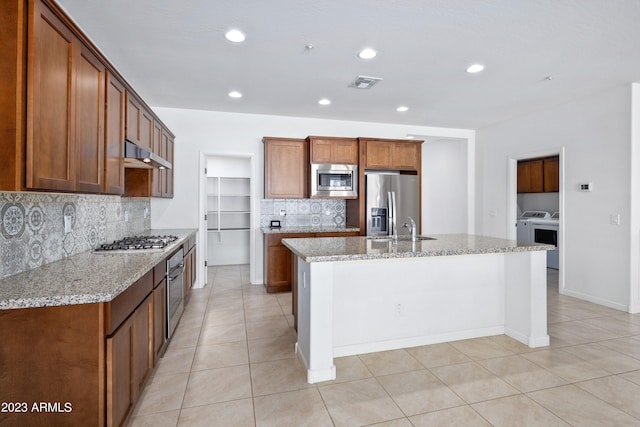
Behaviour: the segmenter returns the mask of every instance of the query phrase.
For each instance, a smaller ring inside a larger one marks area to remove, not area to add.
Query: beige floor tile
[[[471,361],[469,357],[459,351],[448,343],[442,343],[440,344],[436,344],[410,348],[407,349],[407,352],[420,362],[424,366],[428,368],[463,363]]]
[[[168,375],[180,373],[189,373],[191,369],[193,358],[196,348],[192,347],[178,348],[180,347],[172,347],[167,349],[163,357],[159,360],[157,370],[155,371],[155,375]]]
[[[413,424],[407,419],[409,418],[401,418],[399,419],[393,420],[380,423],[370,424],[369,427],[413,427]]]
[[[400,408],[407,416],[463,405],[466,403],[456,395],[453,391],[427,370],[422,370],[377,377],[378,380]]]
[[[474,409],[494,426],[499,427],[525,426],[536,427],[540,426],[551,427],[570,426],[568,424],[540,405],[531,399],[523,395],[517,395],[470,405]]]
[[[628,318],[615,315],[613,316],[608,316],[585,319],[584,322],[593,326],[611,331],[619,334],[627,336],[640,334],[640,324],[633,323]]]
[[[288,293],[280,293],[276,295],[278,301],[280,305],[283,309],[288,309],[286,310],[291,311],[292,305],[292,296],[291,292],[286,292]]]
[[[251,383],[248,365],[235,366],[194,372],[190,374],[184,398],[183,407],[191,407],[251,397]]]
[[[249,364],[247,346],[246,340],[237,342],[225,343],[209,345],[203,345],[197,347],[193,361],[192,371],[197,371],[220,368],[229,366],[244,365]]]
[[[192,328],[188,328],[178,325],[175,331],[167,348],[194,347],[197,345],[200,334],[201,329],[200,327]]]
[[[179,322],[180,325],[187,329],[191,329],[201,327],[203,322],[204,314],[203,312],[193,312],[189,313],[184,313]]]
[[[638,419],[638,423],[640,426],[640,385],[634,383],[618,376],[611,376],[579,383],[575,385],[592,394],[602,400]]]
[[[571,425],[580,426],[638,426],[638,420],[623,412],[603,401],[573,385],[564,386],[530,393],[527,395],[540,404]]]
[[[485,419],[469,406],[459,406],[461,407],[452,408],[426,414],[414,416],[409,418],[412,424],[416,427],[452,427],[456,426],[473,427],[481,427],[492,426]]]
[[[367,379],[319,387],[320,392],[334,423],[338,427],[342,426],[365,425],[396,419],[404,416],[402,412],[376,380],[376,378]]]
[[[172,411],[164,412],[153,414],[132,417],[127,425],[130,427],[176,427],[180,413],[180,410],[174,410]]]
[[[419,370],[423,369],[423,366],[404,349],[394,350],[363,354],[358,356],[367,367],[375,376]]]
[[[282,313],[278,318],[273,318],[269,320],[250,323],[247,323],[246,327],[247,331],[247,338],[250,340],[262,338],[276,337],[286,335],[292,335],[294,331],[291,328]]]
[[[608,372],[586,361],[579,358],[563,349],[552,349],[521,355],[526,359],[548,370],[554,374],[572,383],[601,377],[609,375]]]
[[[474,360],[482,360],[490,358],[507,356],[515,354],[513,352],[498,344],[488,338],[476,338],[466,340],[458,341],[450,343],[452,346],[469,357]]]
[[[487,338],[505,348],[515,354],[526,353],[534,351],[537,351],[537,349],[528,347],[528,346],[506,335],[499,335],[495,336],[487,337]]]
[[[588,306],[581,306],[578,299],[573,299],[574,303],[565,304],[561,304],[555,307],[554,310],[558,315],[574,320],[578,320],[591,317],[598,317],[602,314],[595,312],[595,307],[591,307],[596,304],[591,304]]]
[[[323,426],[332,427],[333,424],[318,390],[314,387],[306,390],[300,390],[289,392],[273,394],[254,398],[255,415],[257,427],[307,427],[321,427]]]
[[[186,389],[189,374],[184,373],[179,374],[160,376],[154,375],[148,383],[132,415],[137,416],[180,409]]]
[[[289,359],[258,363],[251,363],[251,375],[254,397],[257,396],[276,393],[303,389],[313,387],[312,385],[307,383],[307,376],[306,369],[296,357],[295,359]]]
[[[289,359],[297,357],[295,351],[295,346],[296,338],[291,334],[276,337],[264,338],[248,341],[249,353],[249,358],[252,363],[270,361],[284,359]]]
[[[222,325],[244,323],[245,321],[245,316],[243,310],[239,309],[215,309],[207,311],[204,316],[204,320],[203,327]]]
[[[606,341],[600,342],[599,344],[621,353],[635,358],[640,360],[640,341],[637,340],[631,337],[622,338]]]
[[[245,293],[244,300],[244,306],[245,310],[248,310],[256,308],[273,307],[280,308],[280,305],[275,295],[261,294],[263,295],[257,294],[258,295],[253,294],[246,295]]]
[[[208,345],[229,342],[235,342],[247,339],[246,338],[246,332],[244,322],[239,324],[209,326],[203,327],[201,331],[198,344],[201,345]]]
[[[334,380],[320,383],[319,385],[324,385],[344,382],[362,379],[371,378],[372,374],[366,366],[362,362],[358,356],[344,356],[346,357],[334,358],[334,364],[336,367],[336,379]]]
[[[554,348],[557,347],[563,347],[571,345],[576,345],[588,343],[590,340],[575,334],[569,329],[561,327],[562,323],[556,324],[550,324],[547,329],[549,336],[550,334],[551,342],[550,347]]]
[[[600,328],[587,323],[586,319],[584,320],[578,320],[560,323],[553,326],[554,328],[563,329],[572,334],[584,339],[588,342],[594,342],[617,338],[622,336],[620,333]]]
[[[565,348],[564,351],[572,354],[612,374],[617,374],[636,370],[640,369],[640,360],[627,356],[609,348],[596,343],[574,346]]]
[[[216,426],[251,427],[255,426],[252,399],[242,399],[233,401],[213,404],[182,409],[177,427],[209,427]]]
[[[490,359],[477,362],[486,368],[494,374],[517,389],[522,392],[528,392],[567,384],[568,382],[544,369],[521,356],[516,355],[507,357]]]
[[[272,306],[265,307],[259,307],[245,310],[245,315],[247,323],[259,322],[281,318],[284,314],[281,308]]]
[[[517,390],[475,362],[434,368],[430,369],[435,375],[458,395],[464,399],[467,403],[472,403],[518,394]]]
[[[638,385],[640,385],[640,370],[631,372],[619,375],[622,377],[628,380],[633,382]]]
[[[233,297],[225,296],[219,297],[214,293],[211,297],[208,304],[207,311],[218,310],[233,310],[242,311],[244,307],[243,299],[240,297]]]

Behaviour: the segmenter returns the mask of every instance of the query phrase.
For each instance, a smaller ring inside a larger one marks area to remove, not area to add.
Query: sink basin
[[[408,235],[399,235],[396,240],[394,237],[390,236],[368,236],[367,239],[379,241],[393,241],[395,240],[404,242],[411,241],[412,241],[410,236]],[[429,240],[436,240],[435,238],[419,235],[421,236],[416,236],[416,240],[418,241]]]

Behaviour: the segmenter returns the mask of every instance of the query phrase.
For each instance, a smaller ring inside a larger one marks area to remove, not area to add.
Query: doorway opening
[[[255,250],[255,240],[253,231],[255,197],[254,160],[252,155],[224,155],[202,154],[201,157],[204,173],[201,180],[201,194],[200,209],[202,219],[200,229],[204,237],[204,257],[207,267],[222,266],[249,266],[249,281],[253,280],[255,276],[253,257]],[[206,272],[203,277],[208,277]]]
[[[556,251],[547,251],[547,265],[560,293],[564,293],[564,193],[565,189],[564,176],[564,147],[561,148],[512,156],[508,160],[509,179],[508,184],[508,214],[507,235],[509,239],[527,242],[535,242],[556,245]]]

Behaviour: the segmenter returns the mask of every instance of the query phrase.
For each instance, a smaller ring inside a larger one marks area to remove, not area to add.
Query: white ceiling
[[[57,0],[148,103],[153,106],[463,128],[478,128],[623,84],[640,81],[640,0]],[[382,77],[383,81],[370,90],[355,90],[348,86],[358,75]],[[246,42],[237,45],[224,39],[224,33],[233,27],[242,30],[247,36]],[[378,50],[378,57],[368,61],[358,59],[357,52],[366,46]],[[465,73],[466,66],[476,62],[487,65],[484,72],[474,75]],[[240,99],[231,99],[226,94],[236,89],[245,95]],[[326,96],[333,104],[320,107],[317,101]],[[410,107],[404,114],[394,111],[399,104]],[[311,43],[315,48],[307,52],[306,45]]]

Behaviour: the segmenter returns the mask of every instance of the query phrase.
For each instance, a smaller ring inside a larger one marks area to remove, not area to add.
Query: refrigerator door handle
[[[397,217],[396,201],[395,192],[391,192],[391,197],[393,214],[392,221],[392,235],[397,235],[397,220],[396,215]]]
[[[388,210],[387,223],[388,221],[387,231],[388,235],[392,235],[393,233],[393,218],[394,216],[392,198],[392,193],[388,191],[387,196],[387,206]]]

